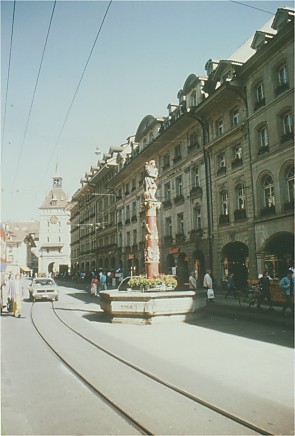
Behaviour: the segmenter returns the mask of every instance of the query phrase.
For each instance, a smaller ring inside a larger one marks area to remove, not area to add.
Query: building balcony
[[[223,166],[219,168],[217,172],[217,176],[221,176],[226,174],[226,168],[227,167]]]
[[[202,188],[199,186],[195,187],[193,187],[190,192],[190,197],[193,198],[202,196]]]
[[[231,163],[231,168],[233,169],[240,168],[242,165],[242,158],[238,158],[234,159]]]
[[[195,241],[202,237],[204,232],[202,228],[195,228],[197,229],[193,229],[189,232],[190,234],[190,239],[191,241]]]
[[[165,164],[162,168],[164,172],[165,171],[169,169],[170,167],[170,163]]]
[[[190,143],[188,146],[188,151],[190,152],[200,147],[200,145],[198,141],[197,141]]]
[[[282,83],[278,85],[275,91],[277,97],[279,95],[285,91],[289,89],[289,83],[287,82],[283,83]]]
[[[173,243],[173,239],[172,235],[165,235],[163,239],[164,239],[164,244],[167,245],[171,245]]]
[[[175,205],[179,205],[183,203],[184,203],[184,198],[183,194],[180,194],[176,196],[174,200]]]
[[[261,99],[256,101],[255,104],[254,109],[255,111],[264,106],[265,106],[265,98],[263,98]]]
[[[164,209],[168,209],[172,207],[172,203],[170,199],[168,200],[163,201],[163,207]]]
[[[180,154],[179,156],[174,157],[173,159],[173,163],[175,164],[179,162],[179,160],[180,162],[182,158]]]
[[[280,139],[281,139],[281,143],[288,142],[286,141],[292,140],[294,139],[294,135],[293,131],[289,131],[291,132],[288,132],[282,135]]]
[[[229,215],[222,215],[224,214],[220,215],[219,220],[219,225],[225,225],[229,224]]]
[[[186,238],[184,233],[179,233],[175,235],[175,237],[176,243],[180,243],[184,242]]]
[[[263,153],[268,153],[269,151],[269,146],[267,145],[265,146],[260,146],[258,153],[258,155],[265,154]]]
[[[236,222],[241,221],[246,219],[246,209],[238,209],[234,211],[234,221]]]
[[[270,216],[276,215],[275,214],[275,206],[273,205],[267,207],[265,207],[262,209],[261,210],[261,217]]]

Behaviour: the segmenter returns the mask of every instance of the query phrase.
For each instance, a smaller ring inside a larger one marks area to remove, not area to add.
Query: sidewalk
[[[269,310],[267,305],[262,304],[262,310],[258,310],[255,305],[249,308],[244,303],[241,307],[237,299],[232,296],[225,298],[226,290],[218,289],[215,293],[215,300],[214,304],[207,304],[207,309],[208,315],[216,315],[236,319],[242,319],[257,322],[280,325],[287,328],[294,328],[294,318],[289,309],[287,311],[285,317],[282,312],[282,306],[274,306],[273,310]],[[75,281],[68,281],[58,280],[57,283],[62,286],[71,287],[82,290],[90,294],[90,283],[86,282],[78,283]]]
[[[258,310],[255,304],[249,308],[247,304],[240,305],[237,298],[236,300],[232,295],[225,298],[226,291],[218,290],[215,293],[215,304],[208,304],[208,314],[213,314],[223,316],[232,317],[236,319],[246,319],[258,322],[280,325],[292,328],[294,327],[294,318],[289,308],[286,312],[286,316],[283,315],[282,306],[273,306],[272,310],[269,310],[267,304],[262,304],[262,309]]]

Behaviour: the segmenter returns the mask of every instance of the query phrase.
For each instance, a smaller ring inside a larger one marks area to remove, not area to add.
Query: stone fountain
[[[151,324],[156,322],[171,321],[183,321],[195,318],[204,314],[206,306],[206,295],[203,290],[195,291],[187,289],[179,290],[168,289],[163,286],[159,286],[156,288],[143,290],[139,289],[131,288],[126,291],[111,290],[100,292],[100,306],[110,318],[112,322],[123,322],[145,324]],[[153,159],[145,164],[144,194],[145,222],[145,244],[144,255],[147,279],[151,279],[157,277],[161,278],[159,271],[160,258],[159,243],[157,220],[157,213],[162,203],[156,198],[158,170]]]

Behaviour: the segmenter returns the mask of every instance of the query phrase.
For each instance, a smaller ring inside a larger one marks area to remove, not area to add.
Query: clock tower
[[[47,195],[40,209],[40,229],[38,249],[38,272],[48,275],[67,274],[71,265],[70,256],[70,226],[68,225],[70,218],[70,213],[66,210],[67,202],[67,197],[62,187],[62,177],[55,176],[53,179],[53,184],[52,188]]]

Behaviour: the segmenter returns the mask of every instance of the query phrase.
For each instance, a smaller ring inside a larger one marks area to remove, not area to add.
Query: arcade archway
[[[283,233],[278,233],[267,240],[263,249],[263,264],[264,270],[267,270],[271,278],[279,278],[283,277],[290,266],[294,266],[294,234],[287,232],[281,232]]]
[[[198,283],[199,286],[202,285],[202,281],[205,274],[205,257],[203,252],[199,250],[196,250],[193,254],[193,269],[195,272],[195,273]]]
[[[178,257],[177,263],[177,267],[176,271],[177,275],[178,285],[183,285],[186,283],[188,283],[189,274],[188,261],[188,257],[186,253],[182,252],[181,252]]]
[[[168,254],[166,258],[166,262],[167,272],[169,274],[173,274],[175,267],[175,259],[173,254]]]
[[[234,273],[237,287],[243,287],[246,283],[248,279],[248,275],[249,251],[247,246],[243,243],[237,241],[229,243],[223,247],[222,253],[223,271],[223,281],[225,281],[229,275],[229,274]]]

